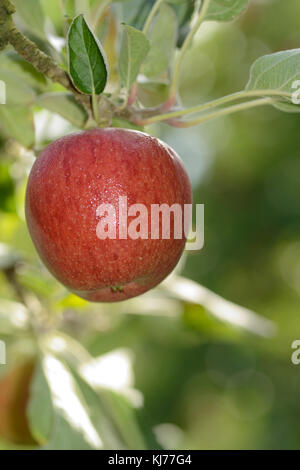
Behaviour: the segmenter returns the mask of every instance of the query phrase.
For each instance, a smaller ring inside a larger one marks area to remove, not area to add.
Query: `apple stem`
[[[100,122],[99,109],[98,96],[97,96],[94,91],[92,94],[92,106],[94,118],[97,124],[98,126]]]

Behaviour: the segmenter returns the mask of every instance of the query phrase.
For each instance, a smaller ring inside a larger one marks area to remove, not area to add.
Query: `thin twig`
[[[157,0],[153,6],[148,16],[144,25],[143,32],[146,35],[153,20],[162,3],[165,1],[163,0]]]
[[[181,121],[174,122],[173,125],[176,127],[185,128],[195,126],[213,119],[235,113],[244,110],[260,106],[274,104],[275,100],[272,98],[264,98],[260,99],[254,100],[230,106],[210,113],[208,113],[193,120]]]
[[[198,17],[194,25],[191,29],[184,42],[181,48],[177,59],[175,65],[174,70],[173,77],[170,89],[170,97],[176,96],[180,75],[181,67],[185,54],[191,43],[194,37],[200,26],[204,20],[209,6],[210,0],[203,0],[202,2],[201,9],[199,13]]]
[[[29,62],[40,72],[54,82],[60,83],[64,87],[72,92],[77,100],[88,111],[89,115],[91,111],[90,101],[90,97],[79,93],[75,88],[67,72],[58,65],[55,62],[52,58],[40,50],[37,45],[21,33],[16,27],[12,18],[12,14],[15,13],[15,9],[10,0],[0,0],[0,45],[10,43],[22,58]]]

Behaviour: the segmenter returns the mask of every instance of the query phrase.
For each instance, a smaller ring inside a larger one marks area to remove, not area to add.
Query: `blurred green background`
[[[282,113],[272,108],[266,107],[237,114],[190,129],[178,130],[162,124],[147,129],[174,147],[184,161],[193,184],[194,203],[205,203],[205,246],[199,254],[187,253],[182,271],[185,276],[198,282],[227,299],[244,306],[272,320],[278,327],[274,338],[261,338],[215,319],[202,307],[180,302],[180,313],[175,315],[161,307],[152,315],[143,315],[133,304],[122,306],[91,305],[69,294],[43,268],[36,255],[26,228],[23,209],[26,178],[33,160],[33,155],[0,133],[0,242],[0,297],[3,301],[0,310],[5,308],[5,300],[21,301],[8,267],[14,257],[19,257],[15,271],[18,286],[28,294],[33,293],[46,309],[50,309],[59,328],[77,338],[94,357],[122,348],[131,351],[133,361],[134,385],[144,396],[144,406],[137,410],[139,423],[148,437],[148,446],[188,449],[300,449],[300,367],[291,363],[291,343],[300,337],[300,115]],[[267,53],[300,47],[300,4],[298,0],[252,0],[246,14],[233,23],[223,24],[207,23],[198,34],[194,45],[185,58],[180,91],[183,103],[190,105],[242,89],[248,79],[250,66],[257,57]],[[72,130],[69,124],[49,112],[36,110],[36,130],[40,147],[52,139]],[[0,366],[0,372],[11,363],[32,352],[25,335],[9,336],[0,332],[0,337],[6,339],[9,346],[7,366]],[[144,310],[151,309],[152,296],[144,299]]]

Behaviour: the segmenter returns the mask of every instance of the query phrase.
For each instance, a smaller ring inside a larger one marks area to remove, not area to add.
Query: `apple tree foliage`
[[[114,364],[114,360],[131,370],[131,354],[121,349],[107,356],[105,349],[96,357],[90,352],[90,336],[105,331],[109,322],[116,322],[119,315],[159,315],[179,318],[187,306],[194,306],[197,314],[223,322],[226,328],[238,327],[264,337],[273,334],[275,325],[253,312],[228,301],[196,283],[180,276],[179,271],[144,299],[137,298],[119,305],[92,305],[70,294],[51,277],[38,261],[28,237],[21,208],[28,170],[44,144],[57,137],[51,123],[51,116],[61,116],[60,122],[66,132],[100,126],[111,126],[144,129],[151,134],[153,124],[162,122],[178,128],[190,127],[215,118],[260,106],[273,106],[285,112],[298,113],[300,109],[297,91],[300,87],[300,49],[277,52],[257,58],[250,69],[248,81],[243,89],[221,97],[185,107],[181,105],[180,84],[185,56],[205,25],[214,22],[228,22],[247,12],[248,0],[56,0],[0,0],[0,80],[6,84],[6,105],[0,105],[0,138],[6,142],[5,153],[14,159],[14,170],[17,182],[14,200],[10,196],[13,183],[5,162],[0,167],[0,181],[4,188],[0,208],[4,211],[15,210],[15,215],[1,222],[0,269],[9,286],[9,293],[0,290],[0,337],[5,339],[12,364],[20,360],[20,351],[26,351],[25,357],[35,358],[36,365],[27,408],[27,416],[35,447],[58,449],[144,449],[153,445],[154,439],[137,418],[137,407],[142,406],[142,398],[130,378],[116,385],[112,379],[105,381],[105,364]]]

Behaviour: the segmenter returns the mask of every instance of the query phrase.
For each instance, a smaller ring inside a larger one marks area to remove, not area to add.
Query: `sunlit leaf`
[[[288,98],[295,92],[295,83],[300,80],[300,49],[295,49],[293,50],[287,50],[263,56],[255,61],[251,68],[249,81],[246,87],[247,90],[266,90],[266,95],[273,91],[279,92],[278,94]]]
[[[126,446],[111,417],[105,403],[99,398],[99,393],[84,380],[81,375],[75,374],[76,378],[77,384],[87,404],[93,415],[93,421],[95,424],[99,433],[103,439],[103,448],[108,449],[126,449]]]
[[[29,408],[29,415],[31,428],[35,437],[40,439],[41,444],[47,444],[43,447],[50,449],[68,449],[72,450],[85,449],[98,449],[102,448],[102,441],[91,419],[87,405],[70,370],[60,361],[54,355],[46,354],[42,358],[40,367],[36,375],[34,385],[32,391],[32,396]],[[41,417],[42,412],[41,406],[45,407],[44,411],[45,415]]]
[[[101,423],[101,420],[97,425],[105,447],[109,447],[113,446],[116,439],[116,430],[123,447],[141,449],[146,447],[144,439],[136,419],[135,413],[133,408],[141,404],[141,396],[139,392],[133,389],[132,365],[127,351],[122,350],[118,350],[99,357],[95,359],[91,358],[87,352],[80,344],[68,337],[58,335],[52,339],[52,348],[58,350],[57,353],[61,359],[65,360],[80,379],[82,390],[87,400],[89,396],[95,400],[94,393],[97,392],[97,407],[99,412],[101,411],[108,421]],[[108,431],[114,441],[108,440],[107,433]],[[115,430],[113,435],[111,429]]]
[[[82,346],[70,337],[58,333],[44,338],[42,344],[43,353],[39,369],[37,370],[32,390],[29,410],[30,424],[33,434],[46,449],[87,449],[144,448],[145,444],[137,423],[132,405],[125,395],[114,391],[114,387],[109,385],[111,379],[119,381],[120,371],[123,376],[126,371],[117,369],[115,363],[110,362],[109,367],[104,362],[100,364],[97,359],[92,359],[88,353]],[[45,407],[45,414],[41,417],[42,409],[42,402]],[[102,365],[100,377],[98,364]]]
[[[198,304],[204,307],[209,312],[221,320],[232,324],[238,327],[243,328],[261,336],[272,336],[275,332],[275,326],[271,321],[260,316],[254,312],[243,307],[226,300],[208,289],[191,280],[178,276],[172,275],[161,286],[177,298],[187,302]]]

